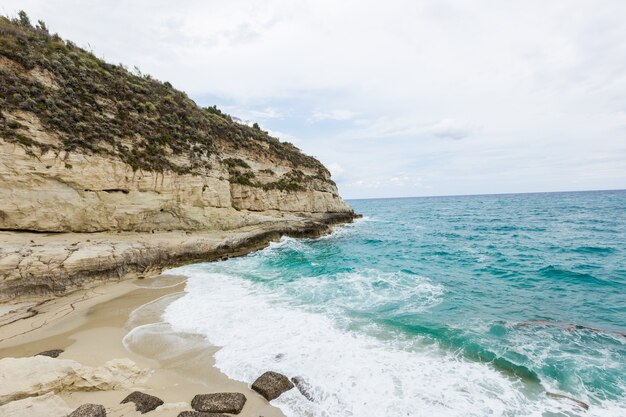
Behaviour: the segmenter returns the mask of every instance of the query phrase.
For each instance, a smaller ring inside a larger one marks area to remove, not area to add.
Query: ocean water
[[[266,369],[305,379],[309,400],[295,389],[273,401],[288,417],[465,416],[626,416],[626,192],[622,191],[367,200],[349,201],[365,217],[321,239],[283,239],[256,253],[226,261],[185,266],[172,271],[189,276],[184,295],[169,304],[162,317],[175,331],[199,334],[221,349],[215,354],[216,366],[230,377],[250,383]],[[590,405],[587,411],[576,400]]]

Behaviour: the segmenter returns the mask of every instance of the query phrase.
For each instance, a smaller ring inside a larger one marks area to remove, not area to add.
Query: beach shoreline
[[[4,250],[20,257],[19,265],[13,272],[15,277],[5,276],[0,303],[0,361],[6,358],[32,358],[40,352],[61,349],[58,360],[71,360],[73,364],[99,370],[106,368],[112,361],[129,360],[138,367],[143,377],[130,385],[125,383],[114,389],[45,389],[22,397],[27,404],[23,409],[20,401],[0,402],[0,410],[12,417],[27,411],[29,415],[64,416],[85,403],[101,404],[106,408],[108,416],[127,416],[140,415],[131,404],[119,404],[133,389],[156,396],[166,403],[150,414],[156,416],[173,417],[186,410],[191,410],[190,402],[195,395],[222,392],[242,393],[248,398],[240,416],[285,417],[280,409],[272,406],[245,383],[228,378],[215,367],[214,354],[220,349],[208,343],[202,336],[177,333],[162,322],[161,315],[169,303],[184,294],[186,276],[161,274],[165,269],[184,264],[213,261],[249,254],[284,236],[299,237],[318,237],[331,233],[334,225],[351,221],[355,216],[321,216],[315,219],[292,218],[234,230],[196,233],[173,232],[149,234],[44,234],[0,232],[5,243]],[[65,263],[55,264],[49,257],[63,255]],[[9,266],[12,256],[3,256],[3,268]],[[91,271],[84,280],[74,278],[87,270]],[[76,252],[80,255],[72,265],[69,261]],[[20,366],[37,368],[37,364],[26,363]],[[113,252],[103,254],[103,248]],[[133,254],[130,262],[128,252]]]
[[[165,269],[189,263],[217,261],[254,252],[285,236],[298,237],[317,237],[331,233],[334,225],[348,222],[358,216],[326,215],[314,219],[295,216],[234,230],[192,233],[181,232],[112,234],[108,233],[78,234],[48,234],[0,232],[4,245],[1,265],[6,273],[17,254],[20,258],[19,264],[12,272],[14,276],[5,274],[0,302],[0,361],[7,358],[41,358],[38,353],[59,349],[63,352],[54,360],[68,360],[77,365],[100,371],[116,361],[132,361],[143,376],[130,385],[125,383],[114,389],[52,389],[26,395],[25,399],[0,403],[0,410],[10,416],[18,416],[25,412],[33,416],[64,416],[85,403],[103,404],[109,417],[142,415],[132,405],[119,403],[133,391],[137,390],[161,398],[166,404],[149,413],[154,416],[173,417],[191,409],[191,400],[197,394],[232,392],[244,394],[247,400],[240,417],[284,417],[283,413],[245,383],[228,378],[215,367],[214,355],[219,349],[200,336],[183,334],[165,328],[161,316],[168,304],[184,294],[186,276],[161,274]],[[53,256],[64,256],[64,263],[54,264]],[[157,331],[143,335],[141,331],[156,326]],[[86,280],[74,278],[89,269]],[[74,264],[68,262],[77,252],[79,256]],[[103,247],[112,252],[103,254]]]
[[[140,415],[131,404],[119,404],[128,395],[135,389],[160,398],[166,403],[149,415],[168,417],[175,416],[185,410],[191,410],[190,402],[195,395],[217,392],[241,392],[247,397],[246,405],[239,415],[243,417],[253,416],[282,417],[282,413],[242,382],[231,380],[214,367],[213,354],[219,349],[196,337],[191,349],[181,348],[177,355],[167,355],[167,359],[159,360],[149,356],[153,349],[165,351],[169,348],[166,335],[134,344],[134,349],[129,349],[123,339],[136,328],[157,323],[161,321],[158,312],[184,291],[185,277],[162,275],[145,279],[105,284],[89,289],[80,290],[64,297],[60,297],[38,305],[39,314],[21,319],[6,320],[6,313],[0,331],[0,358],[18,357],[31,357],[39,352],[55,349],[64,350],[57,359],[70,359],[89,367],[99,367],[111,360],[128,359],[134,362],[146,375],[145,379],[131,388],[96,391],[71,390],[54,393],[54,402],[67,404],[66,411],[71,411],[86,403],[103,404],[107,410],[107,416],[125,416]],[[138,323],[136,314],[141,308],[163,300],[158,308],[143,315]],[[37,415],[37,409],[29,409],[30,415]],[[44,395],[41,401],[52,401]]]

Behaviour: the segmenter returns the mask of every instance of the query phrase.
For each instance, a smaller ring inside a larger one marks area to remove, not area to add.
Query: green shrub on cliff
[[[292,144],[281,142],[260,129],[237,123],[215,106],[200,109],[184,92],[174,89],[169,82],[161,82],[139,72],[132,74],[122,65],[109,64],[69,41],[65,41],[55,34],[51,35],[42,20],[34,28],[25,12],[20,12],[16,20],[0,16],[0,135],[4,140],[16,142],[26,147],[42,146],[26,137],[14,120],[7,119],[7,115],[22,111],[36,114],[46,131],[58,133],[62,143],[55,147],[59,150],[112,155],[121,159],[135,169],[159,171],[169,170],[180,173],[202,173],[211,167],[210,160],[224,150],[235,151],[240,150],[273,160],[287,161],[294,169],[304,167],[315,170],[321,175],[328,175],[327,170],[315,159],[303,154]],[[181,155],[187,158],[174,158]]]
[[[221,161],[224,163],[230,168],[237,168],[237,167],[249,169],[251,167],[245,161],[239,158],[228,158]]]

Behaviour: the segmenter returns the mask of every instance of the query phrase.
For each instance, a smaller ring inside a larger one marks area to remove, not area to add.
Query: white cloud
[[[239,118],[243,120],[263,120],[281,118],[285,115],[278,109],[272,107],[268,107],[261,109],[250,109],[226,106],[222,109],[229,114],[234,115]]]
[[[407,175],[403,176],[378,179],[362,180],[358,180],[351,183],[351,185],[357,188],[367,190],[377,190],[382,189],[387,192],[391,191],[392,193],[407,187],[421,189],[430,187],[424,183],[424,179],[420,177],[411,177]]]
[[[316,111],[310,116],[308,120],[310,123],[314,123],[326,120],[343,121],[351,120],[359,114],[348,110],[332,110],[330,111]]]
[[[450,119],[442,119],[441,121],[437,122],[430,126],[429,131],[436,136],[441,138],[459,140],[467,137],[478,129],[468,123],[463,123]]]
[[[224,106],[220,109],[230,115],[236,122],[250,126],[252,126],[257,123],[271,119],[277,119],[285,116],[277,109],[268,107],[268,108],[258,110],[228,106]]]
[[[345,171],[341,166],[341,165],[335,162],[336,163],[331,163],[326,165],[331,174],[332,178],[336,181],[340,181],[343,179],[343,175]]]
[[[260,125],[261,129],[266,131],[272,137],[280,139],[282,141],[289,142],[297,146],[302,142],[300,139],[293,135],[289,133],[277,130],[267,129],[263,127],[265,126]]]
[[[407,137],[424,136],[432,136],[445,139],[452,139],[456,140],[465,138],[480,129],[477,125],[466,122],[462,122],[451,119],[444,119],[434,122],[427,122],[421,121],[416,116],[415,120],[410,118],[393,118],[383,117],[374,120],[362,119],[356,120],[354,129],[344,131],[343,136],[347,138],[381,138],[403,136]]]

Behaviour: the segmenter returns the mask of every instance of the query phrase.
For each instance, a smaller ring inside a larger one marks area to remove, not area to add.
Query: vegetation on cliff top
[[[213,156],[220,157],[222,151],[238,152],[242,151],[274,161],[287,161],[295,169],[306,167],[315,171],[319,176],[328,178],[328,171],[314,158],[303,154],[294,146],[270,136],[256,126],[251,127],[238,123],[215,107],[200,108],[184,93],[173,88],[170,83],[156,80],[138,71],[133,75],[124,66],[109,64],[71,42],[50,33],[43,21],[33,26],[25,13],[21,12],[16,20],[0,16],[0,136],[6,140],[20,143],[27,148],[37,146],[41,148],[52,147],[59,150],[113,155],[137,169],[160,171],[169,170],[180,173],[196,172],[200,173],[209,168]],[[45,145],[35,142],[26,135],[19,122],[6,116],[20,111],[30,112],[36,115],[46,130],[57,133],[62,145]]]
[[[257,188],[261,188],[265,190],[302,191],[307,189],[302,185],[317,180],[326,180],[320,174],[312,175],[307,175],[298,169],[294,169],[283,175],[279,179],[269,182],[262,182],[257,180],[256,174],[252,171],[250,166],[244,161],[238,158],[229,158],[222,161],[227,167],[230,177],[230,182]],[[264,169],[258,172],[267,175],[275,176],[275,173],[269,169]]]

